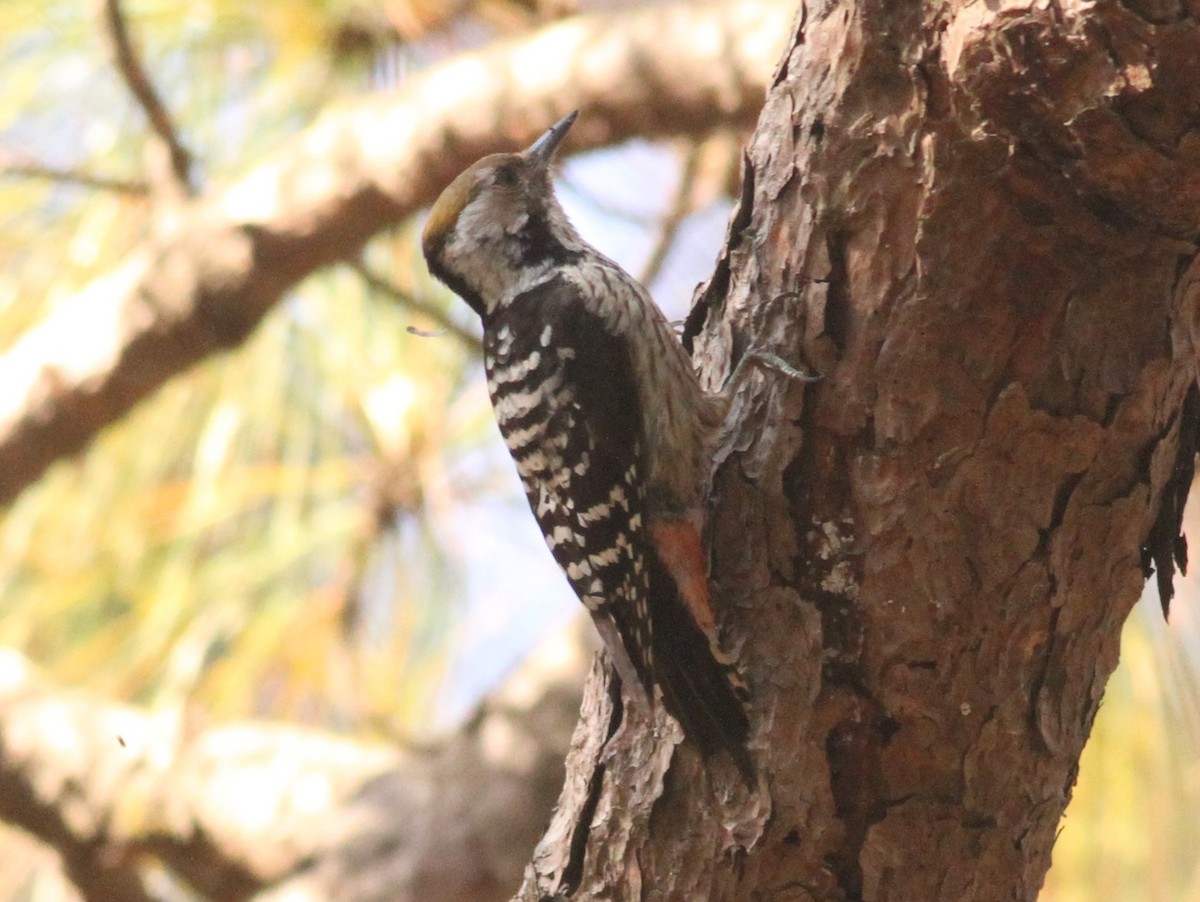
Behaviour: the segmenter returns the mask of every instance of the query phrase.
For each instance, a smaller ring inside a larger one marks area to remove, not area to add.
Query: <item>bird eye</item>
[[[507,165],[499,168],[495,171],[494,182],[498,185],[505,187],[511,187],[517,184],[518,178],[515,166]]]

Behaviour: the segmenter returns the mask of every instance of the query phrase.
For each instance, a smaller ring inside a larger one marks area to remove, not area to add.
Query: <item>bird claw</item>
[[[729,398],[735,392],[752,364],[764,370],[770,370],[797,382],[808,383],[816,381],[822,378],[821,374],[808,373],[792,365],[778,355],[763,348],[757,348],[747,351],[739,361],[725,384],[724,393]]]
[[[762,368],[772,370],[791,379],[805,383],[817,381],[822,378],[821,374],[814,374],[805,372],[795,367],[779,356],[764,349],[753,349],[746,355],[746,359],[758,364]]]
[[[736,656],[723,650],[714,637],[708,636],[711,653],[715,661],[721,665],[727,667],[732,667],[737,660]]]

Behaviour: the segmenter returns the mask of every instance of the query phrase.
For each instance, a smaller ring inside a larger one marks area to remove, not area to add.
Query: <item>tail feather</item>
[[[687,738],[694,742],[706,759],[722,751],[731,757],[747,784],[753,786],[756,781],[754,764],[747,748],[749,720],[746,710],[733,685],[731,668],[717,661],[706,635],[695,622],[680,598],[657,598],[652,606],[653,618],[652,638],[655,673],[668,712],[679,721]],[[650,576],[652,592],[673,589],[674,584],[659,561],[652,561]]]

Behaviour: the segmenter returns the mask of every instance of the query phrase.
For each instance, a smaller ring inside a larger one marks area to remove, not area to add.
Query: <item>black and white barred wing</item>
[[[484,356],[500,430],[515,460],[531,506],[554,557],[594,619],[624,683],[641,686],[651,701],[658,685],[666,707],[705,754],[725,748],[749,783],[753,780],[753,765],[745,746],[749,726],[745,709],[730,684],[728,669],[713,657],[710,642],[691,614],[653,542],[645,519],[641,404],[630,361],[628,342],[607,331],[602,321],[571,297],[569,284],[559,276],[516,299],[489,324]]]
[[[529,502],[553,555],[581,600],[594,615],[621,671],[625,653],[640,683],[652,697],[653,663],[648,571],[643,521],[644,489],[640,468],[642,422],[627,346],[570,296],[570,285],[558,276],[521,296],[497,314],[487,333],[485,352],[489,387],[502,434],[515,461]],[[623,647],[611,648],[614,637]],[[607,619],[616,631],[604,628]]]

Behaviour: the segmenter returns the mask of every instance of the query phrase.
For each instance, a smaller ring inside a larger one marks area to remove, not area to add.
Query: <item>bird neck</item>
[[[562,212],[555,210],[548,215],[530,215],[515,233],[490,225],[476,224],[472,227],[456,229],[443,248],[435,274],[479,313],[485,320],[500,307],[545,281],[560,269],[596,252],[582,240]]]

